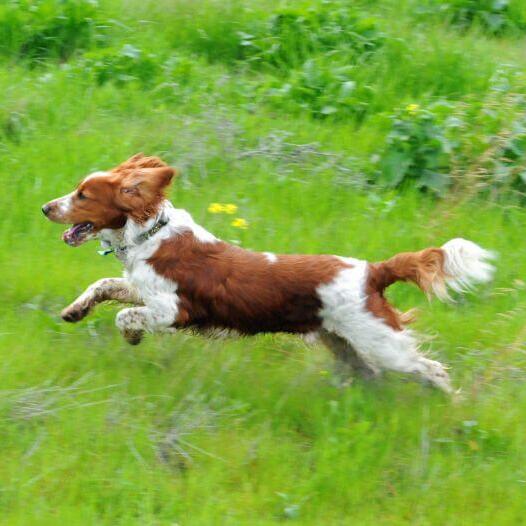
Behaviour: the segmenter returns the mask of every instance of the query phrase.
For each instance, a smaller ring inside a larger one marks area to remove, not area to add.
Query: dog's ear
[[[139,152],[134,155],[127,160],[122,163],[123,164],[133,164],[145,157],[144,153],[143,152]]]
[[[118,192],[117,205],[126,213],[137,221],[142,222],[148,219],[159,204],[164,198],[165,191],[175,174],[175,170],[168,166],[152,168],[138,168],[130,171],[121,179]]]
[[[140,195],[145,198],[161,195],[171,182],[176,173],[174,168],[167,166],[153,168],[142,168],[134,171],[126,176],[122,182],[120,190],[122,194],[133,195]]]
[[[146,156],[142,152],[136,154],[125,161],[118,166],[116,170],[130,169],[153,168],[159,168],[168,166],[162,159],[156,156]]]

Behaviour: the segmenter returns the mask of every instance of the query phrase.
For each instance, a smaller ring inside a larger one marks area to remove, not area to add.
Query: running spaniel
[[[374,376],[385,370],[412,373],[447,392],[451,392],[450,378],[442,365],[419,354],[416,337],[403,326],[409,319],[389,304],[383,293],[395,281],[411,281],[427,293],[446,299],[450,288],[461,293],[476,283],[490,281],[492,273],[491,253],[464,239],[453,239],[440,248],[428,248],[417,252],[401,253],[384,262],[374,263],[352,258],[327,255],[278,255],[249,251],[220,240],[196,223],[186,210],[176,209],[165,197],[165,192],[176,172],[158,158],[137,154],[112,170],[93,173],[85,178],[74,191],[43,206],[43,212],[51,221],[73,225],[63,233],[64,242],[76,247],[91,239],[99,239],[107,252],[114,252],[125,268],[124,278],[101,278],[61,313],[64,320],[75,323],[85,317],[96,304],[110,300],[136,305],[117,312],[116,325],[129,343],[138,344],[144,333],[191,328],[199,330],[226,329],[249,335],[265,332],[317,333],[339,359],[366,376]]]

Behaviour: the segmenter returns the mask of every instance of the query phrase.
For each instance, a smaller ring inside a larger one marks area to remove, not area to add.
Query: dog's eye
[[[77,195],[78,199],[82,200],[86,199],[86,197],[84,193],[79,191]]]

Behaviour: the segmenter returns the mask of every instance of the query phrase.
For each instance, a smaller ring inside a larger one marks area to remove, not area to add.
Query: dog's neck
[[[125,245],[131,248],[140,245],[157,234],[158,231],[169,223],[170,218],[169,217],[168,209],[173,207],[169,201],[164,201],[159,208],[156,214],[143,223],[138,223],[131,219],[128,219],[123,229],[123,238]]]
[[[154,245],[171,236],[190,230],[199,241],[207,243],[213,243],[219,241],[215,236],[196,223],[188,212],[182,209],[175,209],[169,200],[164,200],[161,204],[157,213],[145,222],[140,224],[129,218],[122,229],[106,229],[99,232],[99,236],[103,250],[99,252],[104,254],[114,252],[117,258],[126,266],[131,265],[139,252],[146,254],[150,253]]]
[[[143,223],[139,223],[129,218],[123,228],[119,229],[102,229],[98,236],[103,250],[98,252],[104,255],[114,252],[117,258],[126,264],[128,253],[152,238],[163,228],[168,225],[170,220],[168,210],[173,207],[169,201],[164,201],[159,208],[156,214]]]

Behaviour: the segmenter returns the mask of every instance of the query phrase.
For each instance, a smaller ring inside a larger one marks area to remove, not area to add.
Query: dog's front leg
[[[143,336],[144,332],[163,332],[174,325],[179,315],[179,310],[177,304],[178,297],[174,294],[166,294],[160,293],[154,296],[153,301],[146,302],[146,306],[122,309],[117,315],[116,320],[116,324],[123,336],[130,344],[134,345],[139,344]]]
[[[76,300],[62,311],[61,316],[66,322],[77,322],[84,318],[98,303],[114,300],[123,303],[130,303],[142,306],[143,302],[136,288],[132,285],[124,278],[105,278],[99,280],[88,287],[84,293],[79,296]]]

